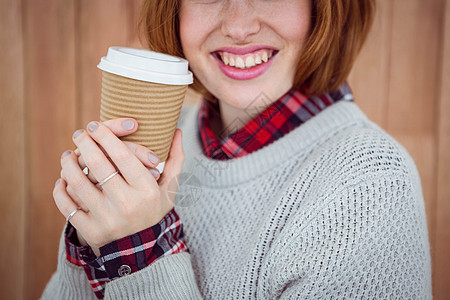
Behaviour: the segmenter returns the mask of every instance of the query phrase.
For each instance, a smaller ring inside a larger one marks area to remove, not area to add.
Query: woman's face
[[[310,31],[311,13],[311,0],[181,0],[180,21],[180,34],[183,51],[190,64],[191,69],[204,86],[215,96],[220,100],[234,107],[244,109],[253,106],[257,107],[268,103],[258,103],[269,98],[271,102],[275,101],[292,87],[298,61],[303,47]],[[261,97],[262,92],[267,97]]]

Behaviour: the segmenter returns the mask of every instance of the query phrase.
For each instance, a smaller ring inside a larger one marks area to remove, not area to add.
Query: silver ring
[[[87,166],[82,170],[85,175],[87,176],[89,173],[89,169]]]
[[[104,184],[120,172],[117,171],[115,172],[106,178],[102,181],[97,184],[100,186],[102,186]]]
[[[66,219],[66,223],[69,222],[69,221],[76,213],[77,212],[82,208],[78,208],[74,210],[68,215]]]

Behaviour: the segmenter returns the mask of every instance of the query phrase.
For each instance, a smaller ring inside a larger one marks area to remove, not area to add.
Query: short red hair
[[[312,19],[311,32],[302,51],[295,79],[295,86],[307,94],[318,94],[334,90],[345,81],[361,48],[368,34],[373,21],[375,10],[375,0],[312,0]],[[180,7],[180,0],[144,0],[140,22],[140,27],[150,50],[177,56],[184,57],[179,34],[179,21],[178,14]],[[192,88],[206,96],[208,92],[195,77]]]

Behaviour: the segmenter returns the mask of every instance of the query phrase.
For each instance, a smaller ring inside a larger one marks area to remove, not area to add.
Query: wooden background
[[[140,47],[136,33],[136,24],[140,0],[0,0],[0,189],[0,223],[1,233],[0,262],[0,299],[38,299],[55,268],[58,240],[64,221],[53,202],[51,194],[60,169],[59,158],[63,151],[72,147],[71,136],[76,129],[83,127],[89,120],[98,119],[101,74],[96,65],[109,46],[116,45]],[[371,118],[406,146],[415,160],[421,175],[428,218],[431,249],[433,260],[433,286],[435,299],[449,299],[450,291],[450,33],[450,0],[379,0],[377,17],[370,38],[357,62],[350,79],[359,104]]]

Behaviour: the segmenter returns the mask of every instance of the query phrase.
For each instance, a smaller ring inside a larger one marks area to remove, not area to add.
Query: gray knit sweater
[[[429,247],[424,206],[419,176],[413,162],[403,147],[378,127],[369,121],[354,103],[340,102],[328,108],[301,126],[270,145],[244,157],[226,161],[210,160],[202,154],[197,125],[197,108],[188,110],[182,117],[183,141],[186,158],[176,209],[182,220],[190,253],[177,254],[162,258],[143,270],[107,283],[105,299],[330,299],[358,298],[371,299],[431,299],[431,277]],[[60,243],[58,268],[44,292],[43,299],[96,299],[82,268],[72,265],[65,258],[64,242]]]

